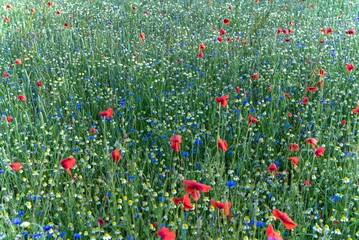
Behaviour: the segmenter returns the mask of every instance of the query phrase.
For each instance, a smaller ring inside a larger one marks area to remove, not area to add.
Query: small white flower
[[[26,221],[24,222],[23,222],[19,225],[23,228],[28,228],[29,227],[31,223]]]

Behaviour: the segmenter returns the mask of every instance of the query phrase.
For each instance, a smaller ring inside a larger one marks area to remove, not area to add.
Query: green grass
[[[358,3],[346,1],[302,1],[211,1],[188,0],[156,1],[53,1],[50,7],[46,1],[8,0],[12,8],[1,7],[0,14],[4,18],[0,23],[0,49],[1,71],[10,74],[1,76],[0,99],[0,173],[1,192],[0,219],[0,239],[111,239],[161,239],[156,233],[162,225],[176,232],[177,239],[266,239],[266,228],[270,223],[286,239],[355,239],[359,238],[358,177],[358,116],[353,111],[358,103],[358,34],[345,34],[348,29],[358,28]],[[193,180],[212,186],[211,191],[202,194],[194,209],[184,211],[172,201],[172,197],[182,197],[184,193],[183,179]],[[271,215],[274,207],[286,213],[298,226],[290,231]],[[211,199],[231,203],[230,215],[226,216],[209,204]],[[319,146],[326,148],[323,156],[316,156],[310,144],[303,142],[308,137],[317,138]],[[59,162],[70,156],[77,160],[71,177]],[[172,135],[181,135],[181,152],[170,148]],[[222,107],[214,98],[229,94],[228,104]],[[228,151],[218,148],[217,137],[227,141]],[[98,113],[112,107],[114,115],[107,119]],[[122,159],[113,162],[111,151],[120,149]],[[278,27],[295,30],[291,34],[277,33]],[[220,27],[226,31],[222,43],[217,40]],[[298,143],[300,150],[293,152],[288,149],[290,143]],[[297,167],[286,159],[291,156],[299,156]],[[9,166],[19,161],[23,166],[18,172]],[[271,173],[266,170],[274,162],[279,170]],[[248,124],[248,115],[256,117],[260,122]],[[198,57],[200,43],[204,43],[203,58]],[[306,91],[307,86],[318,86],[315,92]],[[332,33],[324,34],[321,29],[334,28]],[[346,67],[350,62],[355,68],[349,72]],[[306,95],[310,99],[306,105],[301,102]],[[318,73],[320,68],[327,72],[325,77]],[[254,73],[259,73],[259,79],[250,79]],[[26,101],[18,100],[19,95],[26,95]],[[228,18],[231,23],[224,25],[223,18]],[[21,59],[23,64],[15,64],[15,59]],[[304,185],[305,180],[311,180],[311,185]],[[104,219],[104,224],[100,225],[98,218]],[[140,38],[140,33],[145,33],[145,39]],[[12,121],[5,120],[12,115]],[[42,86],[35,85],[41,80]]]

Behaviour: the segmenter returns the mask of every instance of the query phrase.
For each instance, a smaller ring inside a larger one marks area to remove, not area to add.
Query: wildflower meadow
[[[187,239],[206,240],[359,239],[359,78],[359,39],[356,31],[359,27],[359,2],[355,0],[211,0],[135,0],[35,0],[1,0],[0,41],[0,112],[0,239],[93,239],[160,240]]]

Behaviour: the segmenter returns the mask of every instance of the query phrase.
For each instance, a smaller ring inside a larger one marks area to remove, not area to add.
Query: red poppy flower
[[[310,180],[304,180],[303,184],[304,182],[304,185],[308,186],[312,185],[312,181]]]
[[[287,159],[292,162],[293,166],[294,164],[296,167],[299,160],[298,156],[294,156],[287,158]]]
[[[65,22],[64,25],[66,27],[70,26],[69,25],[69,23]]]
[[[197,201],[200,197],[200,191],[204,192],[208,192],[211,188],[211,186],[205,184],[199,183],[194,180],[184,180],[184,191],[191,196],[194,201]]]
[[[308,97],[304,97],[301,102],[304,104],[307,104],[309,100],[309,98]]]
[[[272,215],[277,219],[281,220],[285,227],[289,230],[294,229],[297,225],[286,213],[282,212],[281,211],[277,209],[273,209],[272,211]]]
[[[37,11],[33,8],[31,8],[29,9],[31,13],[35,13]]]
[[[206,47],[204,43],[200,43],[199,46],[199,50],[201,51],[206,49]]]
[[[231,5],[227,8],[230,10],[234,9],[233,8]]]
[[[346,70],[349,72],[353,70],[354,69],[354,65],[350,63],[348,64],[346,64]]]
[[[90,132],[96,134],[97,132],[96,128],[92,127],[89,129]]]
[[[215,207],[215,208],[222,209],[223,209],[223,215],[228,216],[230,212],[231,204],[230,202],[218,202],[211,199],[210,201],[211,205]]]
[[[22,64],[22,60],[20,59],[16,59],[15,62],[15,64],[20,65]]]
[[[310,92],[314,92],[318,90],[319,89],[315,86],[310,86],[306,87],[306,90]]]
[[[188,194],[184,194],[183,197],[179,198],[175,198],[175,197],[172,199],[175,204],[177,205],[181,203],[182,204],[184,209],[192,209],[194,208],[193,205],[192,205],[189,197]]]
[[[61,14],[61,11],[57,10],[56,9],[56,14],[59,15]]]
[[[215,98],[215,102],[216,100],[219,104],[220,102],[222,107],[223,105],[223,107],[227,105],[227,101],[229,97],[228,93],[227,95],[220,96]]]
[[[12,122],[13,118],[12,116],[7,116],[6,118],[7,122]]]
[[[342,125],[345,125],[347,122],[344,118],[341,122]]]
[[[299,149],[299,145],[295,143],[290,143],[289,146],[289,151],[298,151]]]
[[[319,80],[317,83],[318,86],[323,86],[324,85],[324,81],[323,80]]]
[[[292,38],[284,38],[284,41],[289,42],[293,41],[292,40]]]
[[[241,89],[237,86],[236,86],[235,90],[236,92],[240,92]]]
[[[48,2],[47,4],[49,7],[53,5],[53,3],[52,2]]]
[[[38,81],[34,84],[37,84],[35,85],[39,87],[43,85],[42,81]]]
[[[218,138],[218,148],[223,149],[221,150],[227,151],[228,149],[228,145],[226,141],[221,139],[222,138]]]
[[[10,22],[10,18],[6,16],[3,16],[4,21],[6,22]]]
[[[289,110],[287,113],[287,114],[290,119],[293,115]]]
[[[199,52],[198,54],[197,52],[197,56],[201,58],[205,57],[204,56],[203,52]]]
[[[354,110],[353,108],[352,111],[354,113],[359,113],[359,103],[358,101],[357,106]]]
[[[145,33],[141,32],[139,35],[139,36],[141,39],[145,39]]]
[[[105,223],[105,222],[102,218],[98,218],[97,221],[102,228],[103,226]]]
[[[62,166],[67,172],[70,175],[72,175],[70,169],[74,167],[76,165],[76,161],[74,157],[70,156],[70,157],[64,159],[60,161],[60,162]]]
[[[267,169],[268,172],[274,172],[278,170],[276,165],[277,164],[273,163],[272,164],[271,163]]]
[[[111,152],[112,158],[113,160],[117,162],[118,161],[121,159],[121,155],[119,150],[117,149],[116,149]]]
[[[180,144],[182,141],[181,136],[179,135],[175,135],[170,138],[171,145],[170,147],[176,151],[180,151],[181,147]]]
[[[318,142],[318,140],[314,138],[306,138],[304,142],[311,144],[312,148],[314,148]]]
[[[283,33],[288,35],[289,33],[289,29],[283,29]]]
[[[226,18],[223,20],[224,25],[225,24],[229,24],[230,22],[230,20]]]
[[[267,238],[269,240],[283,240],[283,239],[280,234],[279,232],[275,232],[273,226],[270,224],[269,224],[266,230]]]
[[[278,27],[277,32],[277,34],[279,34],[283,32],[283,29],[280,27]]]
[[[175,232],[174,232],[163,226],[162,226],[160,230],[155,233],[158,235],[163,239],[161,240],[173,240],[177,237],[176,236]]]
[[[319,156],[323,156],[324,155],[324,151],[327,149],[324,147],[319,147],[315,149],[314,154],[319,157]]]
[[[226,34],[226,31],[222,28],[220,28],[219,35],[222,36]]]
[[[13,162],[15,163],[11,163],[10,166],[13,170],[18,171],[22,168],[22,164],[19,162]]]
[[[288,23],[293,26],[295,25],[295,24],[294,20],[292,20]]]
[[[132,6],[132,10],[136,10],[138,8],[136,6]]]
[[[352,29],[348,29],[345,33],[351,35],[355,34],[356,32],[354,28],[350,28]]]
[[[144,14],[148,15],[149,14],[149,10],[145,10],[144,13]]]
[[[320,42],[321,43],[325,43],[325,39],[321,39]]]
[[[323,33],[328,35],[329,33],[333,32],[333,30],[330,26],[328,29],[324,28],[321,29],[321,33],[322,31]]]
[[[259,78],[259,74],[257,73],[255,73],[251,75],[251,78],[252,80],[257,79]]]
[[[17,98],[21,101],[26,101],[27,98],[23,95],[18,95]]]
[[[10,77],[10,74],[7,72],[3,72],[3,77]]]
[[[318,74],[324,77],[326,76],[326,73],[324,69],[319,69]]]
[[[101,116],[105,116],[103,117],[109,118],[113,116],[113,109],[111,108],[107,108],[109,109],[99,112],[100,117]]]
[[[218,36],[217,39],[220,43],[221,42],[223,41],[223,38],[220,36]]]
[[[249,115],[248,116],[248,124],[256,123],[260,121],[259,120],[253,116]]]
[[[8,9],[12,8],[11,4],[7,4],[6,3],[5,8]]]

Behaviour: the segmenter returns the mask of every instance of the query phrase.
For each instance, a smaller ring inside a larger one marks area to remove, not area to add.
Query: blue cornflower
[[[226,183],[228,187],[235,187],[236,186],[236,182],[235,182],[231,180],[228,180],[230,181],[226,181],[228,182]]]
[[[16,219],[15,217],[12,221],[12,223],[18,225],[16,224],[21,224],[22,222],[22,220],[21,219],[16,217]]]
[[[158,199],[159,201],[163,201],[167,199],[166,198],[161,196],[159,196]]]
[[[185,157],[189,156],[189,152],[187,151],[182,150],[181,153],[182,156]]]
[[[262,221],[256,221],[256,223],[255,223],[257,227],[261,227],[265,226],[265,223]]]
[[[50,225],[45,225],[43,228],[44,231],[47,231],[51,229],[53,227]]]
[[[38,239],[38,238],[42,237],[43,233],[41,232],[37,232],[39,233],[34,233],[33,236],[34,239]]]
[[[249,219],[251,220],[248,222],[243,222],[243,224],[247,226],[252,225],[255,223],[253,219]]]
[[[280,158],[277,157],[274,162],[276,165],[277,166],[281,165],[280,164]]]
[[[52,238],[54,234],[53,232],[48,232],[46,236],[46,238]]]
[[[76,239],[80,239],[81,238],[81,234],[79,233],[74,233],[74,238]]]
[[[25,213],[24,210],[19,210],[17,214],[19,215],[23,215]]]
[[[341,199],[341,197],[337,195],[333,195],[335,196],[330,197],[330,199],[333,203]]]

